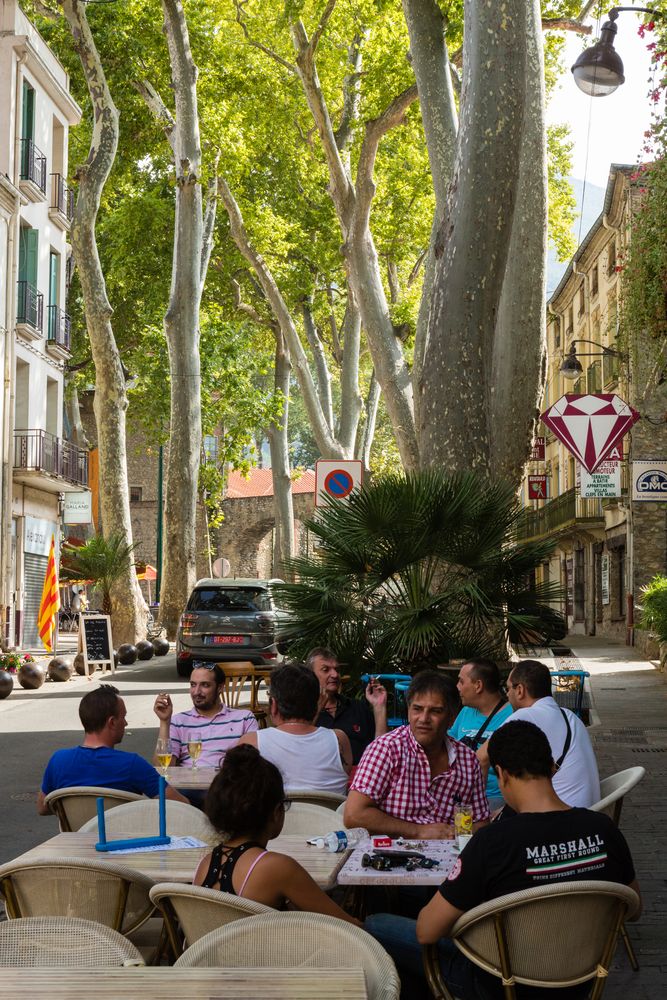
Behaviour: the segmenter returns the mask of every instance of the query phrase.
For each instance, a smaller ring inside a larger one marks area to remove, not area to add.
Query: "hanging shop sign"
[[[610,456],[612,451],[639,418],[639,413],[619,396],[611,394],[564,395],[541,415],[541,420],[590,473],[594,472],[602,461]]]
[[[667,460],[638,460],[632,462],[632,501],[640,501],[667,502]]]

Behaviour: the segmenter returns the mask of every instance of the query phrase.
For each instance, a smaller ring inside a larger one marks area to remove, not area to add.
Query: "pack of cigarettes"
[[[372,836],[372,844],[374,848],[382,849],[391,847],[393,842],[392,838],[384,836]]]

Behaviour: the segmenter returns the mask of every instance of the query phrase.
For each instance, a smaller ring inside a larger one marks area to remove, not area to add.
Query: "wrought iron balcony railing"
[[[48,324],[47,343],[54,344],[68,351],[70,350],[70,344],[71,322],[70,317],[61,309],[56,305],[50,305],[48,308]]]
[[[526,510],[524,519],[519,528],[518,535],[522,540],[549,536],[576,524],[605,523],[601,499],[583,499],[576,496],[576,492],[573,488],[546,503],[542,508],[534,510]]]
[[[31,139],[20,139],[21,145],[20,174],[21,180],[28,180],[33,183],[46,195],[47,162],[46,157]]]
[[[40,333],[43,329],[43,295],[29,282],[20,279],[18,283],[17,306],[17,323],[28,325]]]
[[[67,186],[61,174],[57,173],[51,174],[52,182],[52,193],[51,208],[56,210],[71,223],[74,212],[74,193],[72,189]]]
[[[43,473],[66,480],[72,483],[84,486],[88,486],[88,451],[55,436],[44,430],[38,429],[21,429],[14,432],[14,469]]]

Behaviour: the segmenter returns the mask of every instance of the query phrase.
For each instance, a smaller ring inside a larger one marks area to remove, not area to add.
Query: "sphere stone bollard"
[[[144,661],[152,659],[155,653],[152,642],[146,639],[139,640],[136,645],[138,660]]]
[[[21,687],[28,690],[41,688],[45,680],[45,671],[35,663],[23,663],[18,671],[18,679]]]
[[[74,671],[73,658],[56,656],[50,660],[47,668],[50,679],[57,682],[64,682],[70,679]]]
[[[7,671],[0,670],[0,701],[8,697],[13,689],[14,682],[13,675]]]
[[[118,662],[122,665],[129,665],[134,664],[137,658],[137,649],[132,643],[124,643],[119,646],[118,651]]]
[[[85,666],[85,661],[83,652],[78,652],[74,658],[73,666],[78,675],[85,676],[87,672]],[[95,664],[88,664],[88,670],[91,674],[95,668]]]
[[[170,646],[168,640],[160,637],[152,640],[152,645],[156,656],[163,656],[168,654]]]

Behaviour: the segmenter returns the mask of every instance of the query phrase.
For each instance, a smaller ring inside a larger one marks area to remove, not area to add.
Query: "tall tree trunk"
[[[107,297],[105,281],[98,254],[95,227],[102,192],[114,162],[118,141],[118,117],[86,16],[85,6],[77,0],[63,0],[63,10],[72,34],[75,49],[81,62],[94,112],[94,124],[88,158],[77,170],[75,175],[79,183],[71,235],[72,247],[80,278],[87,328],[96,374],[94,409],[96,419],[99,455],[99,484],[104,536],[119,534],[131,545],[132,536],[127,475],[125,423],[127,400],[123,372],[111,322],[112,309]],[[111,590],[114,642],[134,642],[145,635],[148,611],[138,583],[134,566],[130,565]]]
[[[471,468],[487,474],[490,469],[490,436],[487,381],[491,376],[494,332],[505,275],[514,210],[518,193],[517,150],[521,144],[525,101],[526,0],[515,0],[501,5],[480,0],[465,0],[462,108],[455,172],[445,219],[436,243],[436,266],[428,328],[427,358],[421,372],[419,444],[422,464],[443,467],[451,472]]]
[[[348,287],[347,308],[342,326],[343,340],[343,351],[340,380],[341,401],[340,406],[340,417],[338,427],[338,437],[345,455],[350,458],[353,454],[360,418],[363,407],[363,400],[359,387],[359,362],[361,342],[361,318],[352,293]]]
[[[435,266],[435,244],[437,233],[443,222],[448,188],[454,169],[458,124],[445,32],[445,19],[436,0],[403,0],[403,9],[410,40],[410,57],[417,84],[423,125],[435,197],[435,208],[428,254],[425,262],[423,283],[415,339],[413,371],[413,386],[419,386],[426,347],[428,320]],[[415,393],[415,423],[419,426],[419,393]]]
[[[268,429],[274,497],[274,515],[275,525],[273,555],[273,574],[286,579],[287,563],[294,553],[294,517],[288,441],[288,416],[290,372],[291,368],[289,353],[282,334],[276,329],[276,344],[274,374],[274,383],[276,395],[280,393],[283,399],[282,412],[273,420]]]
[[[160,620],[172,638],[196,577],[196,508],[201,445],[201,398],[199,340],[199,315],[202,283],[201,276],[204,229],[203,224],[201,177],[201,152],[196,88],[197,72],[190,46],[186,19],[180,0],[162,0],[165,31],[169,53],[176,114],[172,134],[176,179],[175,227],[170,297],[164,323],[170,361],[171,394],[170,445],[165,497],[164,572],[161,595]]]
[[[518,180],[520,195],[514,212],[509,250],[495,331],[489,399],[490,467],[495,476],[517,483],[521,480],[535,427],[543,379],[542,367],[546,352],[546,322],[544,304],[546,296],[547,206],[547,182],[543,48],[539,0],[529,0],[526,36],[524,43],[527,59],[525,78],[525,106],[522,136],[518,159]]]

